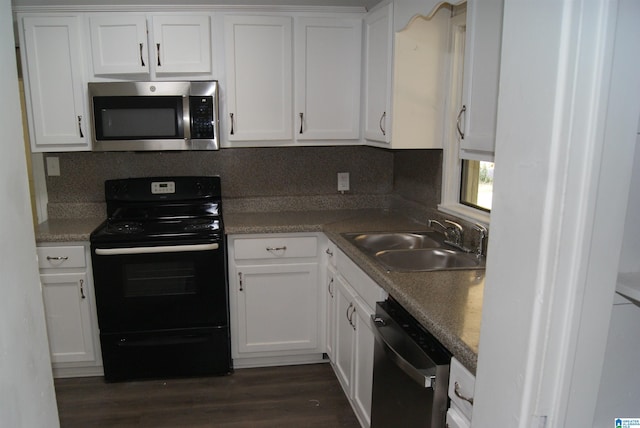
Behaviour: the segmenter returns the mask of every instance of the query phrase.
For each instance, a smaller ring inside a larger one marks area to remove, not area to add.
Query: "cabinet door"
[[[337,275],[336,280],[335,305],[336,309],[335,316],[335,337],[334,360],[334,369],[339,380],[347,396],[351,399],[352,393],[352,384],[353,344],[355,331],[353,321],[355,293],[349,285],[345,283],[341,277]]]
[[[364,77],[365,81],[364,128],[365,138],[369,140],[389,143],[391,134],[390,124],[391,108],[391,79],[393,24],[393,3],[369,13],[365,20],[365,54]]]
[[[297,21],[296,34],[295,76],[296,84],[296,118],[295,135],[298,140],[308,140],[355,139],[359,138],[360,113],[360,78],[362,21],[358,19],[314,18],[301,18]]]
[[[315,349],[318,345],[318,290],[317,285],[318,263],[301,263],[299,264],[281,264],[246,266],[237,266],[237,289],[233,291],[237,297],[238,353],[274,351]]]
[[[225,50],[227,85],[227,137],[229,141],[245,141],[292,140],[292,26],[290,17],[240,16],[225,16]]]
[[[212,69],[211,58],[211,41],[210,18],[206,13],[199,15],[158,15],[152,17],[153,25],[152,55],[155,71],[158,75],[170,73],[210,73]]]
[[[327,355],[332,363],[334,360],[335,338],[336,334],[335,332],[336,322],[335,318],[336,310],[336,287],[337,289],[336,279],[337,275],[334,268],[330,266],[327,270],[326,299],[326,351]]]
[[[23,17],[24,37],[23,41],[25,60],[25,92],[27,96],[27,112],[29,120],[32,151],[38,152],[89,150],[89,146],[87,137],[89,132],[84,100],[83,50],[80,37],[81,33],[81,18],[74,16],[62,17]]]
[[[142,15],[120,15],[103,14],[89,17],[93,66],[94,75],[110,75],[143,73],[148,75],[150,68],[148,50],[146,17]]]
[[[489,0],[485,1],[469,0],[467,4],[467,18],[462,101],[463,109],[459,117],[459,125],[462,131],[460,140],[461,158],[484,160],[492,160],[495,141],[501,45],[503,7],[503,0]]]
[[[370,325],[370,318],[373,312],[360,298],[356,298],[354,304],[356,309],[353,318],[355,326],[354,346],[353,391],[353,401],[360,420],[365,422],[365,426],[369,426],[370,422],[372,395],[374,352],[374,345],[375,337]]]
[[[66,273],[62,274],[40,274],[42,286],[43,297],[51,357],[53,363],[94,361],[95,357],[92,329],[89,294],[91,290],[86,273]]]

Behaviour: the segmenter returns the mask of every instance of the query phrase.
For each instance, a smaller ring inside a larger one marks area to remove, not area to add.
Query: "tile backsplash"
[[[328,147],[237,148],[214,151],[148,152],[97,152],[55,153],[60,162],[60,176],[47,176],[47,183],[49,203],[91,203],[104,201],[104,181],[108,179],[142,176],[221,175],[223,198],[239,198],[337,195],[337,172],[350,172],[350,190],[347,195],[397,195],[429,207],[434,207],[440,201],[442,150],[422,150],[396,151],[360,146]]]

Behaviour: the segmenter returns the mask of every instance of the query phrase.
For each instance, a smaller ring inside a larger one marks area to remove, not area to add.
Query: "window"
[[[459,202],[470,207],[490,212],[492,203],[493,181],[494,163],[490,162],[473,160],[462,160],[461,171],[460,195]]]

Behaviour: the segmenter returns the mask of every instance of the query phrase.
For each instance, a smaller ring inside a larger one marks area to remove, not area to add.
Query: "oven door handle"
[[[376,341],[381,345],[387,357],[411,379],[423,388],[428,388],[435,389],[436,379],[435,366],[429,369],[421,369],[416,367],[395,349],[391,344],[384,333],[384,328],[389,328],[395,330],[395,326],[375,314],[371,316],[371,324]],[[397,337],[406,334],[401,330],[397,331],[394,331],[392,335]],[[407,334],[405,340],[411,340]]]
[[[118,248],[95,248],[95,255],[126,255],[141,254],[164,253],[186,252],[201,251],[215,250],[219,248],[219,243],[210,243],[208,244],[176,245],[172,246],[162,246],[140,247]]]

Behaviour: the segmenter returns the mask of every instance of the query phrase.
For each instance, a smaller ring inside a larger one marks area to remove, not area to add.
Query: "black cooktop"
[[[105,197],[108,217],[91,235],[91,242],[126,242],[137,241],[142,244],[160,242],[165,243],[178,240],[196,241],[218,239],[223,233],[223,226],[221,208],[220,183],[219,177],[147,177],[113,180],[106,180],[105,185]]]

